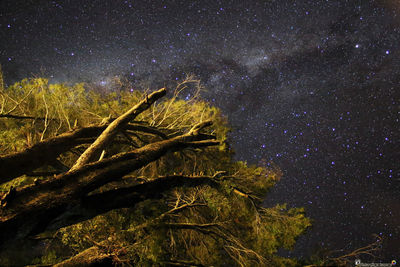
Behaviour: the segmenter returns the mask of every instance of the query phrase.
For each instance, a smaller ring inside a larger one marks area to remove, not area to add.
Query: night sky
[[[400,258],[400,176],[399,171],[400,27],[400,1],[281,0],[223,1],[155,1],[84,0],[78,1],[12,0],[0,0],[0,61],[8,84],[26,77],[39,76],[48,77],[51,82],[94,82],[106,87],[115,76],[128,78],[138,87],[149,86],[154,89],[184,77],[186,73],[194,73],[208,89],[201,94],[203,98],[222,109],[228,117],[233,129],[231,136],[237,159],[251,163],[268,164],[271,160],[283,170],[284,177],[270,193],[265,201],[266,206],[286,202],[291,206],[304,206],[314,225],[299,241],[291,255],[306,256],[318,246],[329,249],[353,250],[375,241],[373,233],[384,237],[383,262]]]

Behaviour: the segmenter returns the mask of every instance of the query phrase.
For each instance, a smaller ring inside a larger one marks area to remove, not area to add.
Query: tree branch
[[[129,110],[125,113],[110,123],[108,126],[96,140],[79,158],[71,169],[70,172],[78,169],[93,160],[99,152],[103,150],[104,146],[117,134],[119,130],[123,127],[129,122],[135,119],[137,115],[138,115],[147,109],[157,100],[166,94],[166,88],[162,88],[159,90],[154,92],[148,96],[143,100]]]
[[[132,186],[104,192],[83,197],[80,203],[70,208],[69,212],[62,215],[52,221],[49,225],[48,230],[53,230],[80,222],[86,220],[90,219],[96,216],[118,208],[132,208],[139,203],[147,199],[161,199],[165,193],[176,187],[181,186],[194,187],[202,185],[208,185],[219,190],[221,190],[220,184],[209,177],[196,177],[175,175],[171,176],[161,177],[155,180]]]
[[[53,165],[55,159],[61,154],[69,150],[78,145],[92,143],[108,125],[96,125],[94,126],[90,126],[56,136],[37,143],[32,146],[21,151],[3,156],[0,156],[0,173],[5,174],[0,176],[0,185],[24,174],[32,173],[33,170],[46,165]],[[136,124],[128,124],[126,128],[133,131],[139,131],[157,135],[164,139],[168,138],[165,134],[152,127]],[[65,171],[69,170],[64,167],[60,169]]]
[[[175,213],[188,208],[197,207],[203,207],[208,206],[204,203],[195,203],[193,200],[192,202],[181,205],[182,206],[175,207],[162,214],[157,217],[137,226],[132,229],[127,230],[127,232],[134,232],[139,230],[140,229],[146,228],[157,223],[161,221],[167,216],[171,214]]]
[[[108,183],[118,179],[158,159],[162,156],[169,152],[179,151],[188,147],[202,147],[214,145],[218,145],[220,142],[213,140],[201,140],[204,138],[202,134],[195,135],[185,134],[170,139],[152,143],[126,153],[121,153],[100,161],[86,164],[78,169],[67,172],[37,185],[25,188],[18,189],[13,201],[7,203],[7,209],[0,209],[0,232],[5,234],[9,238],[16,235],[23,237],[27,235],[43,231],[47,226],[50,221],[69,211],[71,206],[79,205],[81,199],[90,192]],[[92,205],[100,211],[94,211],[95,215],[105,211],[129,204],[131,206],[138,202],[143,200],[143,198],[138,199],[133,194],[131,202],[126,202],[126,198],[122,198],[123,194],[114,195],[113,191],[108,193],[113,199],[105,197],[101,200],[99,199]],[[156,195],[173,185],[173,183],[164,186],[158,191],[153,191]],[[151,189],[140,192],[151,192]],[[24,231],[19,233],[19,229]],[[147,186],[143,184],[140,186]]]
[[[168,136],[154,127],[143,125],[128,123],[126,127],[123,127],[127,130],[138,131],[146,133],[148,133],[159,136],[160,137],[163,139],[168,139]]]
[[[50,164],[62,153],[67,151],[80,144],[87,143],[94,136],[98,136],[105,127],[106,126],[91,126],[79,129],[72,132],[64,133],[58,136],[41,141],[22,151],[10,154],[4,156],[0,156],[0,173],[2,174],[0,177],[0,183],[4,183],[38,168],[45,165]]]
[[[94,246],[93,246],[68,259],[64,261],[54,265],[56,267],[62,267],[85,266],[113,266],[113,255],[111,254],[104,253],[104,252],[100,247]]]
[[[43,121],[47,118],[43,117],[26,116],[19,115],[5,114],[0,114],[0,118],[4,118],[21,119],[38,120],[43,120]],[[58,120],[56,119],[51,119],[51,118],[48,120]]]

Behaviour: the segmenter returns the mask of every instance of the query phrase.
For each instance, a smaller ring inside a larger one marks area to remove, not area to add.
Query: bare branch
[[[19,102],[16,102],[16,103],[13,108],[12,108],[7,112],[4,114],[9,114],[13,112],[17,107],[29,97],[33,90],[32,88]],[[7,96],[11,99],[8,95]]]
[[[118,131],[120,129],[129,122],[133,120],[142,112],[147,109],[157,100],[166,94],[166,88],[161,88],[160,90],[156,91],[151,94],[128,111],[109,124],[107,128],[103,132],[96,140],[80,157],[70,171],[73,171],[78,169],[87,163],[93,160],[92,158],[100,151],[104,148],[104,147],[115,135]]]
[[[347,266],[347,264],[349,264],[353,263],[355,258],[359,257],[362,255],[366,255],[370,256],[375,259],[377,252],[381,250],[382,242],[382,237],[375,235],[376,241],[366,246],[357,249],[353,251],[343,255],[336,257],[328,257],[325,261],[324,259],[324,264],[335,262],[335,265],[342,266]],[[339,251],[332,251],[331,254],[334,253]]]
[[[207,121],[199,123],[192,127],[192,128],[189,132],[190,136],[191,135],[199,134],[200,131],[206,127],[208,127],[212,125],[212,121]]]
[[[49,124],[48,121],[49,110],[48,107],[45,97],[44,93],[43,95],[43,99],[46,110],[45,118],[44,123],[44,128],[41,135],[40,141],[43,141],[45,132],[46,132]]]
[[[201,207],[208,206],[204,203],[195,203],[194,201],[189,203],[188,203],[180,205],[181,206],[176,206],[168,211],[153,219],[148,221],[133,228],[134,229],[127,230],[127,232],[134,232],[144,228],[148,227],[157,223],[161,221],[167,216],[171,214],[176,213],[185,209],[189,208],[198,207],[203,206]],[[178,200],[177,203],[178,205]]]

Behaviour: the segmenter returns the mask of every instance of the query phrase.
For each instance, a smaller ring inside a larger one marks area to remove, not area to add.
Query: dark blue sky
[[[87,81],[105,84],[115,76],[127,77],[138,86],[157,87],[193,73],[199,77],[207,89],[202,96],[222,109],[233,126],[232,143],[239,159],[254,163],[274,162],[283,170],[284,177],[266,198],[266,206],[285,201],[291,206],[304,206],[314,221],[314,227],[299,240],[293,255],[304,255],[317,246],[332,249],[352,250],[375,241],[371,234],[381,235],[386,241],[382,254],[384,261],[400,256],[400,194],[399,156],[400,18],[400,5],[395,1],[343,1],[335,0],[293,1],[104,1],[97,0],[69,1],[17,1],[1,0],[0,5],[0,61],[8,83],[33,75],[49,77],[53,82],[76,82]]]

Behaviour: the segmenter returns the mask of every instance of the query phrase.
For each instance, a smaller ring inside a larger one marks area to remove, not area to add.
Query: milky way
[[[314,222],[314,227],[300,239],[291,255],[300,256],[309,254],[316,247],[349,251],[375,241],[373,234],[381,235],[386,241],[382,255],[384,261],[400,256],[399,147],[398,143],[400,68],[400,5],[393,1],[207,1],[32,1],[4,1],[0,2],[0,61],[8,83],[33,75],[49,77],[52,82],[97,82],[106,87],[108,80],[116,76],[129,78],[135,85],[156,88],[182,78],[189,73],[195,74],[207,88],[202,95],[206,100],[221,108],[228,117],[233,128],[231,136],[237,159],[260,164],[277,164],[285,175],[265,200],[265,205],[286,202],[291,206],[304,206]]]

